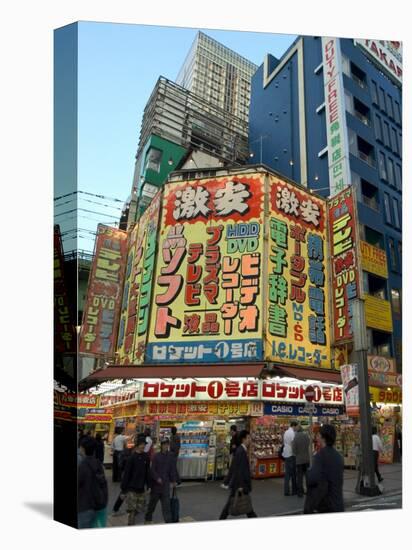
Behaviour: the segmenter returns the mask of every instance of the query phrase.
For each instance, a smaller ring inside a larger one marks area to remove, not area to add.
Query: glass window
[[[386,163],[386,159],[384,153],[380,152],[379,153],[379,172],[380,176],[383,180],[387,180]]]
[[[395,248],[394,240],[391,238],[388,239],[389,255],[391,267],[392,269],[397,270],[397,262]]]
[[[400,264],[402,267],[402,242],[400,241],[398,241],[398,255]]]
[[[372,102],[376,104],[376,105],[380,104],[378,102],[378,94],[376,82],[372,80],[371,83],[371,94]]]
[[[400,226],[399,207],[398,201],[397,199],[393,197],[392,200],[393,204],[394,224],[396,228],[400,228]]]
[[[386,108],[385,93],[382,87],[379,87],[379,106],[382,111],[386,112]]]
[[[393,289],[395,288],[391,289],[391,298],[393,313],[396,314],[400,315],[401,313],[401,299],[400,290],[398,289]]]
[[[402,172],[401,167],[399,164],[395,164],[395,183],[396,187],[400,190],[402,190]]]
[[[383,141],[382,134],[382,125],[381,118],[379,115],[375,114],[375,136],[377,140],[382,141]]]
[[[345,99],[345,106],[346,110],[350,113],[352,113],[353,109],[352,103],[353,101],[353,96],[346,90],[344,91]]]
[[[390,185],[396,186],[396,184],[394,176],[394,164],[392,160],[393,159],[388,158],[387,169],[387,171],[388,181]]]
[[[357,138],[356,134],[352,129],[348,128],[348,132],[349,150],[351,154],[358,155]]]
[[[385,219],[387,223],[391,224],[392,222],[391,212],[390,205],[389,195],[386,193],[384,193],[384,201],[385,215]]]
[[[369,279],[368,272],[364,271],[362,271],[363,279],[363,291],[365,294],[369,294]]]
[[[395,101],[394,104],[395,104],[394,113],[395,121],[399,124],[401,124],[401,114],[399,102]]]
[[[391,136],[392,150],[396,153],[398,154],[399,152],[398,141],[397,136],[397,132],[395,128],[393,127],[391,127]]]
[[[389,125],[385,120],[384,125],[384,142],[387,147],[391,148],[390,135]]]
[[[387,104],[388,116],[392,118],[394,117],[393,106],[393,102],[392,98],[388,93],[387,98]]]
[[[144,169],[149,169],[153,170],[157,172],[160,172],[160,166],[162,155],[162,151],[158,149],[154,148],[150,148],[147,154],[146,161],[146,168]]]

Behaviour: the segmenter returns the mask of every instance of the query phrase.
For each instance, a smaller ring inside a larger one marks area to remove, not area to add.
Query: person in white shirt
[[[121,480],[121,472],[124,453],[126,448],[126,444],[128,437],[124,435],[124,428],[119,427],[115,429],[116,435],[113,440],[112,445],[113,457],[113,461],[112,478],[113,482],[117,482]]]
[[[383,481],[383,478],[380,473],[379,470],[378,466],[379,462],[379,453],[383,453],[383,445],[381,440],[378,434],[377,435],[377,430],[376,426],[372,426],[372,442],[374,458],[375,473],[376,473],[378,480],[379,483]]]
[[[284,492],[285,496],[295,495],[297,492],[296,467],[296,463],[295,456],[292,449],[292,444],[298,424],[298,421],[291,421],[289,429],[285,431],[283,438],[283,451],[282,455],[285,460]],[[290,480],[292,483],[292,491],[290,494]]]

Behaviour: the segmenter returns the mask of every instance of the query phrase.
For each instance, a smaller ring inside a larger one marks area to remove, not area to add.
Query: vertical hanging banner
[[[156,285],[150,323],[149,341],[146,352],[146,361],[163,363],[178,362],[183,363],[258,360],[262,358],[262,298],[261,294],[262,280],[264,175],[247,175],[171,183],[166,185],[163,203],[162,220],[155,281]]]
[[[120,364],[142,364],[144,357],[149,321],[149,315],[154,274],[154,267],[156,256],[156,248],[159,216],[161,204],[161,191],[154,198],[140,219],[138,224],[133,228],[130,239],[122,304],[117,350]]]
[[[334,335],[335,344],[351,341],[353,337],[351,300],[360,297],[359,279],[358,242],[356,229],[357,221],[355,192],[352,185],[328,201],[328,212],[332,274],[332,288],[333,296],[332,300]]]
[[[270,177],[270,209],[268,251],[268,318],[266,327],[265,356],[267,360],[296,365],[331,368],[329,325],[329,283],[326,208],[326,201],[314,196],[299,188],[275,177]]]
[[[72,317],[70,313],[69,300],[64,275],[64,260],[62,243],[60,229],[59,225],[55,225],[54,228],[54,340],[55,350],[60,353],[73,353],[77,352],[76,336],[74,324]]]
[[[349,364],[341,366],[341,373],[346,413],[349,416],[359,416],[359,393],[358,370],[358,365],[354,364]]]
[[[104,225],[98,224],[94,257],[89,280],[88,290],[80,338],[79,352],[88,354],[109,356],[114,354],[117,335],[126,261],[127,247],[127,232]]]
[[[341,191],[350,184],[349,150],[348,145],[347,134],[345,102],[342,71],[341,61],[340,42],[339,38],[326,37],[322,37],[323,72],[327,138],[329,175],[330,195],[332,196]]]

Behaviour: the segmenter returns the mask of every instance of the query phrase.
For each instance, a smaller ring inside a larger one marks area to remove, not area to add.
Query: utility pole
[[[367,362],[367,351],[368,347],[367,342],[366,328],[364,310],[364,299],[353,299],[352,306],[352,315],[354,339],[354,348],[355,362],[358,367],[359,401],[362,460],[361,461],[361,479],[364,485],[359,487],[359,492],[368,496],[375,496],[380,494],[380,490],[375,481],[375,475],[373,457],[372,438],[370,406],[369,385]]]

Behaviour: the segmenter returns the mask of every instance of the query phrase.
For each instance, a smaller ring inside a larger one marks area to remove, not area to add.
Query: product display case
[[[178,429],[181,441],[181,445],[179,457],[177,465],[179,474],[182,479],[194,479],[207,478],[208,474],[208,465],[209,443],[211,432],[211,427],[210,423],[193,421],[184,423]]]
[[[255,478],[277,477],[284,475],[284,462],[280,455],[280,449],[282,445],[283,435],[288,426],[287,420],[282,420],[275,417],[268,416],[264,416],[252,420],[251,427],[251,437],[250,456],[252,475]]]

